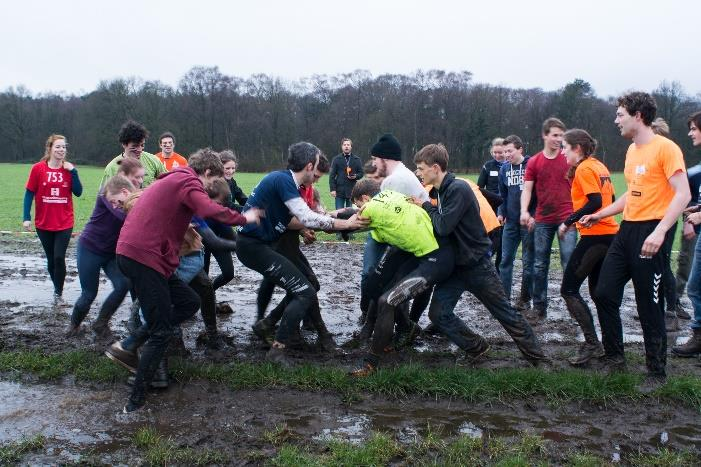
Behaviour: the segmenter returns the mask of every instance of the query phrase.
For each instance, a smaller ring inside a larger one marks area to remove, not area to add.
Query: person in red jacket
[[[54,305],[61,301],[66,272],[65,255],[71,236],[74,223],[74,215],[72,195],[81,196],[82,188],[76,167],[66,160],[67,150],[66,137],[53,133],[46,141],[45,153],[41,160],[32,166],[27,182],[24,200],[23,226],[28,232],[31,227],[31,204],[35,201],[35,226],[37,235],[46,254],[48,271],[54,287]]]
[[[193,216],[213,219],[228,225],[241,225],[258,222],[262,211],[254,208],[242,214],[211,201],[204,188],[215,179],[223,176],[223,166],[216,153],[208,149],[202,149],[189,158],[189,167],[181,167],[160,176],[157,181],[142,193],[138,202],[128,214],[118,240],[116,249],[118,266],[132,282],[148,327],[148,337],[139,359],[134,350],[126,349],[117,341],[106,350],[107,357],[136,373],[131,394],[124,410],[125,414],[138,409],[145,404],[145,390],[162,358],[175,327],[194,314],[200,307],[200,300],[197,294],[173,274],[179,264],[179,251]]]

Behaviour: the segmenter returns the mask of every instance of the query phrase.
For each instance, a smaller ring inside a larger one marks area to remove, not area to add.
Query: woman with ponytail
[[[583,332],[585,340],[574,359],[569,362],[575,366],[585,365],[593,358],[602,356],[604,352],[595,330],[592,313],[579,292],[583,281],[588,278],[590,295],[596,305],[597,301],[595,291],[600,269],[609,246],[618,230],[618,225],[613,217],[604,218],[589,228],[577,223],[583,216],[594,213],[611,204],[615,198],[614,189],[609,172],[605,165],[593,156],[597,143],[586,131],[579,129],[572,129],[563,134],[564,150],[570,168],[567,176],[572,179],[571,194],[574,212],[559,226],[558,233],[562,237],[568,229],[578,228],[580,239],[566,267],[561,288],[561,294],[572,317],[577,321]]]
[[[41,160],[32,166],[26,186],[23,214],[23,226],[28,232],[31,228],[31,204],[35,202],[35,228],[47,257],[48,271],[54,286],[54,303],[61,301],[66,271],[65,256],[74,224],[74,216],[72,195],[81,196],[82,188],[76,167],[66,160],[67,148],[66,138],[61,135],[53,134],[46,140],[45,153]]]

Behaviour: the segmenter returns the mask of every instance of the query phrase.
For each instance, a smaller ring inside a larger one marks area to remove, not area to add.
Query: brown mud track
[[[136,428],[152,425],[181,444],[198,448],[221,449],[245,465],[247,452],[262,451],[264,456],[273,456],[276,450],[263,440],[264,433],[284,425],[303,439],[343,438],[358,442],[372,431],[392,432],[401,443],[422,437],[429,428],[447,437],[461,434],[515,436],[524,431],[544,436],[561,452],[582,448],[610,459],[616,449],[647,450],[662,447],[701,450],[701,419],[698,410],[669,401],[619,401],[603,407],[588,403],[551,404],[544,400],[518,400],[487,404],[443,399],[412,398],[397,400],[371,395],[348,405],[336,394],[279,389],[235,391],[202,380],[179,384],[149,397],[148,410],[126,416],[119,413],[128,393],[127,385],[74,383],[70,377],[50,385],[21,377],[22,382],[10,382],[0,374],[0,443],[43,432],[48,439],[46,448],[24,460],[31,463],[77,462],[87,451],[102,463],[138,463],[141,459],[131,440]],[[79,349],[102,351],[109,342],[98,342],[90,332],[69,340],[63,335],[72,307],[80,292],[75,263],[75,239],[68,251],[68,274],[64,293],[65,305],[53,310],[51,288],[40,245],[34,236],[4,236],[0,236],[0,351],[38,349],[50,353]],[[325,243],[302,247],[322,283],[319,297],[324,319],[339,345],[350,340],[357,327],[362,244]],[[235,314],[218,316],[219,328],[227,335],[232,346],[216,358],[220,361],[259,362],[265,359],[265,349],[249,330],[256,313],[256,292],[261,276],[236,263],[236,279],[216,293],[218,301],[229,302]],[[564,358],[572,355],[582,337],[559,295],[560,272],[555,252],[549,289],[550,303],[547,322],[534,328],[556,368],[569,368]],[[464,293],[455,313],[488,339],[493,349],[490,358],[476,365],[480,368],[528,368],[506,333],[473,297]],[[429,366],[454,366],[457,348],[441,337],[425,337],[416,342],[415,350],[388,354],[382,365],[416,362]],[[629,371],[644,373],[641,326],[633,318],[636,308],[632,289],[629,284],[621,311],[628,352],[641,356],[630,363]],[[363,350],[346,348],[340,356],[311,352],[295,357],[301,362],[349,368],[361,361]],[[199,314],[184,326],[185,340],[193,361],[207,362],[211,360],[195,342],[203,327]],[[701,376],[698,359],[668,358],[669,375],[688,374]],[[128,297],[112,319],[112,328],[117,337],[124,336],[130,301]],[[86,321],[90,323],[112,285],[102,277],[99,294]],[[682,332],[669,334],[669,346],[689,338],[686,322],[682,322]],[[520,284],[519,263],[515,264],[514,284]],[[278,289],[272,302],[283,298]],[[213,262],[213,276],[219,270]],[[419,324],[428,324],[426,315]]]

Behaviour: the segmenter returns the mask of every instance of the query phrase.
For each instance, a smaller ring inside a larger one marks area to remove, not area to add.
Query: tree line
[[[603,98],[597,96],[589,83],[579,78],[555,91],[546,91],[540,88],[518,89],[473,82],[471,72],[418,71],[410,75],[386,74],[375,77],[363,70],[337,75],[317,75],[290,82],[263,73],[244,78],[222,74],[217,67],[194,67],[185,74],[175,88],[156,81],[124,78],[101,82],[95,90],[84,95],[33,94],[21,86],[7,89],[0,96],[0,162],[35,162],[43,153],[43,143],[50,133],[61,133],[69,139],[71,159],[78,164],[103,165],[122,150],[116,139],[119,126],[129,118],[142,122],[152,132],[145,149],[150,152],[158,152],[157,137],[161,132],[170,131],[176,135],[176,151],[186,156],[198,148],[233,149],[240,157],[240,171],[264,171],[279,168],[285,164],[287,146],[299,140],[312,141],[331,157],[339,151],[341,137],[351,137],[355,153],[367,160],[369,149],[381,134],[391,131],[401,142],[405,161],[411,161],[413,153],[427,143],[442,142],[448,147],[453,170],[470,171],[477,170],[488,157],[489,144],[493,137],[517,134],[524,140],[527,155],[542,149],[541,124],[550,115],[562,119],[568,126],[587,129],[599,142],[598,155],[612,170],[622,170],[628,141],[621,137],[614,123],[615,97]],[[663,82],[653,92],[658,104],[658,115],[669,122],[673,139],[681,146],[689,162],[696,162],[687,133],[686,119],[690,113],[701,109],[701,98],[686,95],[679,82]]]

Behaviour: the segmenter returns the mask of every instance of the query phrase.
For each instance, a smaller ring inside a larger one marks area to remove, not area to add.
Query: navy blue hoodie
[[[499,173],[499,192],[504,202],[498,208],[497,214],[503,216],[506,222],[519,224],[520,220],[520,199],[523,188],[527,163],[530,157],[525,157],[523,161],[519,164],[512,164],[506,161],[501,167]],[[535,193],[532,193],[531,202],[529,208],[529,212],[534,216],[535,210]]]

